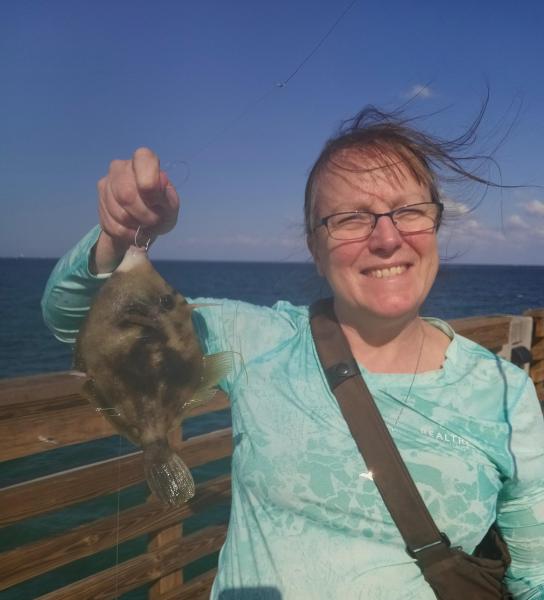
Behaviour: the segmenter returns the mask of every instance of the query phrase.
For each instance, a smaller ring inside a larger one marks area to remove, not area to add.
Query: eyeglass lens
[[[372,232],[379,218],[390,218],[401,233],[416,233],[430,230],[435,228],[440,214],[441,205],[431,202],[429,203],[422,203],[401,207],[388,213],[376,213],[360,211],[344,212],[332,215],[326,218],[326,226],[332,238],[345,240],[354,239],[369,236]]]

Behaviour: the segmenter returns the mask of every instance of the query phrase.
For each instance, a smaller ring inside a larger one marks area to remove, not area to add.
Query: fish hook
[[[147,233],[140,225],[137,230],[135,234],[134,241],[134,246],[138,248],[144,248],[146,252],[147,252],[152,242],[152,238],[151,234]],[[139,244],[139,239],[141,235],[145,237],[141,241]]]

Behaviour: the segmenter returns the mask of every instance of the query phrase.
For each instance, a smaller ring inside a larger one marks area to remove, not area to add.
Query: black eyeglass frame
[[[354,241],[368,239],[376,227],[380,217],[389,217],[397,230],[403,235],[408,235],[427,232],[433,230],[437,230],[440,224],[444,208],[443,203],[431,201],[402,206],[390,211],[381,213],[359,210],[343,211],[329,215],[320,219],[317,225],[312,229],[312,233],[316,231],[320,226],[325,226],[330,237],[342,241]],[[329,229],[328,222],[333,217],[347,214],[359,214],[372,215],[373,221],[370,231],[363,236],[352,238],[335,238]],[[414,207],[431,204],[438,206],[438,212],[435,221],[432,226],[424,229],[407,232],[400,230],[394,218],[395,213]]]

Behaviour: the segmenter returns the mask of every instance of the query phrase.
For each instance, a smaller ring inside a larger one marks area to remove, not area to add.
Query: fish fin
[[[200,385],[193,394],[192,398],[187,401],[184,406],[185,409],[192,408],[210,401],[218,391],[215,387],[221,379],[228,375],[233,368],[233,361],[234,353],[230,351],[226,351],[210,355],[203,356],[203,372]]]
[[[145,447],[143,453],[145,475],[150,488],[160,501],[171,506],[179,506],[194,496],[195,492],[195,485],[190,471],[178,454],[174,452],[166,442],[160,441]]]
[[[234,357],[235,353],[231,351],[226,351],[210,355],[205,355],[203,358],[203,371],[200,388],[207,387],[212,387],[218,384],[220,380],[227,376],[232,371],[234,363]]]
[[[211,401],[217,392],[217,388],[211,387],[200,387],[194,392],[193,397],[184,403],[183,408],[184,410],[192,408]]]

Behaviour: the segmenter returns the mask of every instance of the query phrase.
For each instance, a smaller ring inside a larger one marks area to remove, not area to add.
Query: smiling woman
[[[319,272],[333,290],[333,313],[356,361],[342,372],[362,373],[395,444],[442,535],[432,546],[447,553],[448,543],[472,553],[495,521],[510,549],[513,561],[504,579],[512,595],[520,600],[544,600],[544,422],[532,383],[524,372],[456,333],[444,321],[420,318],[419,311],[435,279],[439,264],[436,232],[443,214],[435,169],[442,166],[476,181],[482,180],[464,169],[460,152],[471,139],[480,117],[466,135],[451,143],[433,140],[397,117],[367,108],[329,141],[313,167],[306,186],[305,209],[307,242]],[[285,600],[344,598],[430,600],[436,596],[420,569],[420,561],[406,545],[343,418],[319,360],[309,324],[309,309],[281,301],[270,308],[229,300],[194,299],[196,332],[205,355],[236,349],[244,363],[219,383],[231,398],[233,424],[232,507],[229,528],[212,593],[212,599]],[[99,185],[100,228],[95,228],[56,266],[43,298],[44,318],[60,339],[73,342],[95,293],[118,263],[140,224],[154,235],[169,231],[177,216],[178,198],[151,150],[139,149],[132,160],[116,161]],[[443,444],[426,432],[439,431],[456,443]]]
[[[436,353],[437,348],[426,343],[423,365],[434,359],[441,363],[448,340],[444,334],[432,335],[437,328],[422,324],[417,315],[434,282],[439,262],[435,230],[438,221],[425,224],[420,231],[401,233],[392,217],[375,218],[375,225],[368,235],[354,239],[338,239],[338,235],[332,236],[327,228],[315,228],[308,237],[309,246],[319,272],[327,279],[333,290],[335,310],[347,336],[353,338],[352,349],[355,357],[373,370],[396,372],[414,371],[413,356],[404,352],[402,338],[413,341],[414,337],[421,337],[421,328],[425,327],[432,339],[445,339],[441,346],[442,359]],[[314,212],[324,215],[334,215],[348,208],[381,213],[423,203],[431,203],[429,188],[416,181],[404,164],[381,165],[365,156],[362,150],[345,150],[328,169],[322,170],[314,187]],[[386,357],[383,346],[373,365],[370,345],[383,344],[389,337],[394,337],[398,351]],[[349,169],[342,168],[341,158],[346,158]]]

